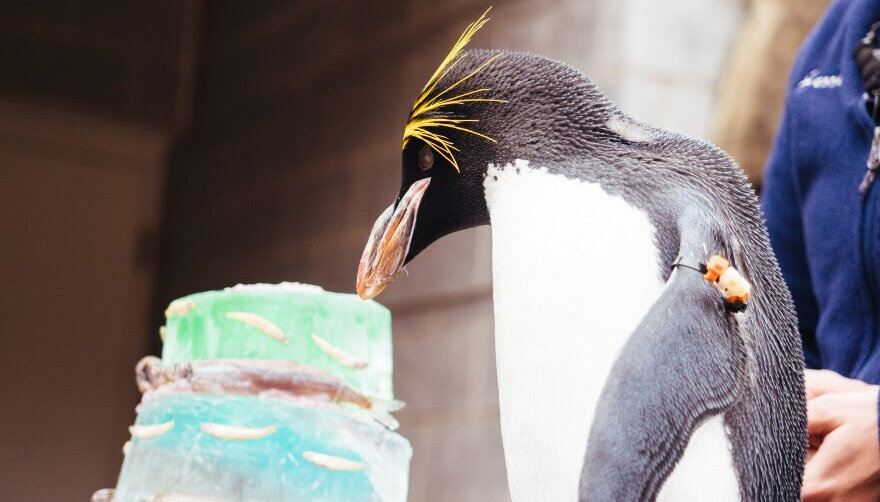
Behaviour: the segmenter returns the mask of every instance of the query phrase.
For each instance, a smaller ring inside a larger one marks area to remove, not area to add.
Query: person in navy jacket
[[[835,0],[804,43],[792,69],[783,116],[763,178],[762,205],[774,249],[796,305],[804,346],[808,405],[809,451],[804,475],[803,500],[880,500],[880,438],[878,434],[878,385],[880,377],[880,180],[860,187],[866,179],[866,166],[875,126],[866,98],[866,86],[853,52],[875,22],[880,21],[880,0]]]

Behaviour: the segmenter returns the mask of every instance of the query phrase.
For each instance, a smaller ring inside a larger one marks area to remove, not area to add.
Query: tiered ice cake
[[[243,286],[196,294],[176,300],[168,307],[162,358],[146,357],[137,365],[136,377],[143,396],[113,500],[117,502],[186,501],[401,501],[406,500],[411,449],[408,441],[389,430],[397,425],[388,412],[396,410],[392,392],[392,354],[389,310],[376,303],[360,301],[356,296],[326,292],[315,286],[283,284]]]

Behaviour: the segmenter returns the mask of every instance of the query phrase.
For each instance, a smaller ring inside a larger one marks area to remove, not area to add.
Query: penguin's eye
[[[419,164],[422,171],[426,171],[431,169],[433,165],[434,161],[434,155],[433,151],[429,146],[425,145],[422,149],[419,154]]]

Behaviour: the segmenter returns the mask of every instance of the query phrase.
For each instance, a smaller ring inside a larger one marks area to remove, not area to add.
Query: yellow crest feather
[[[467,132],[494,142],[495,140],[466,126],[466,124],[479,121],[475,119],[429,116],[426,113],[448,106],[471,102],[507,102],[503,100],[481,97],[480,95],[491,90],[486,87],[454,95],[446,96],[454,89],[481,71],[502,54],[495,54],[467,75],[428,99],[435,90],[437,85],[462,59],[460,54],[476,32],[490,19],[486,17],[491,7],[482,14],[478,20],[470,24],[456,42],[448,54],[425,85],[419,97],[413,105],[403,136],[403,148],[405,148],[410,138],[417,138],[423,141],[454,166],[456,171],[460,171],[454,152],[458,150],[447,136],[436,130],[445,128]]]

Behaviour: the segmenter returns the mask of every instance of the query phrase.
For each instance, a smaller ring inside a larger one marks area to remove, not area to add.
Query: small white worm
[[[309,451],[305,451],[301,454],[306,460],[320,467],[331,470],[340,471],[359,471],[364,469],[365,465],[360,462],[340,457]]]
[[[142,439],[152,438],[160,436],[171,430],[174,426],[174,420],[169,421],[164,423],[147,425],[139,424],[132,425],[129,427],[129,431],[132,436]]]
[[[177,315],[184,315],[192,311],[196,306],[194,302],[190,300],[175,300],[169,304],[165,311],[166,318]]]
[[[232,440],[250,440],[262,438],[272,434],[276,431],[276,427],[270,426],[259,428],[251,428],[212,423],[202,423],[200,426],[201,430],[207,434],[221,439]]]
[[[109,488],[105,488],[94,492],[91,498],[90,502],[113,502],[115,495],[115,489]]]
[[[344,366],[354,369],[363,369],[369,366],[367,362],[340,349],[314,333],[310,336],[321,349],[336,361]]]
[[[289,341],[282,330],[266,319],[256,314],[241,312],[227,312],[226,317],[248,325],[253,327],[270,337],[286,345]]]
[[[170,493],[172,494],[167,494],[155,496],[148,499],[144,502],[232,502],[226,499],[221,499],[206,497],[192,495],[178,494]]]

